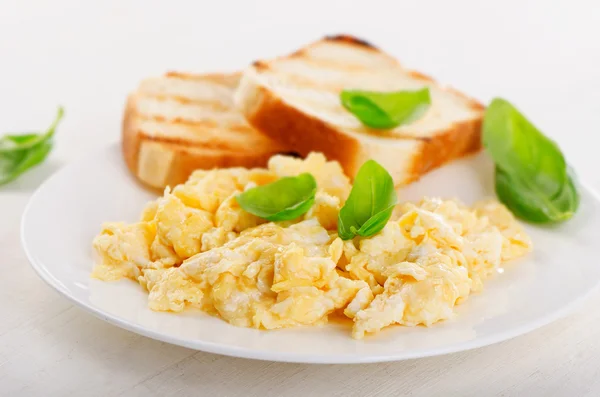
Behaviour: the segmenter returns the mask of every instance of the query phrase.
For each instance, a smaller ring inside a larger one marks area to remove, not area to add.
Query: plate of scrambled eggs
[[[519,222],[493,195],[492,165],[484,153],[453,163],[398,191],[399,202],[385,226],[374,235],[342,240],[338,234],[338,215],[353,186],[338,164],[315,152],[304,159],[275,155],[264,169],[234,168],[196,171],[186,183],[166,189],[162,194],[150,192],[132,180],[115,145],[63,168],[43,185],[33,197],[24,214],[22,226],[23,245],[34,268],[46,282],[75,303],[108,322],[155,339],[210,352],[250,358],[309,363],[348,363],[387,361],[444,354],[483,346],[526,333],[559,317],[597,286],[600,276],[594,237],[600,228],[600,205],[593,193],[582,187],[580,210],[572,220],[557,227],[535,227]],[[305,173],[313,175],[317,186],[311,209],[294,219],[270,222],[242,209],[235,196],[252,188]]]

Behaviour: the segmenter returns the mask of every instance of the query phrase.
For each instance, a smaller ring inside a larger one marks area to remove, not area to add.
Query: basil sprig
[[[252,188],[236,196],[236,199],[242,209],[259,217],[272,221],[292,220],[307,212],[311,208],[314,203],[317,186],[315,178],[310,173],[304,173],[294,177],[284,177],[274,182],[264,185]]]
[[[342,105],[368,127],[378,129],[391,129],[403,124],[408,124],[420,118],[428,108],[431,103],[429,88],[425,88],[418,90],[412,91],[379,92],[356,90],[343,90],[340,96]]]
[[[349,240],[357,235],[367,237],[375,234],[381,230],[387,223],[397,202],[397,197],[392,177],[383,167],[373,160],[369,160],[363,164],[356,176],[350,195],[338,214],[338,235],[344,240]]]
[[[44,161],[51,150],[53,145],[52,139],[57,126],[64,114],[64,110],[60,106],[54,121],[45,133],[41,134],[34,133],[17,135],[9,134],[3,136],[0,140],[0,185],[5,184],[15,179],[28,170]]]
[[[483,144],[496,164],[496,172],[495,188],[499,199],[517,216],[528,221],[538,223],[547,223],[563,221],[572,217],[579,205],[579,194],[564,157],[557,144],[542,133],[512,105],[504,99],[495,98],[486,110],[483,123]]]

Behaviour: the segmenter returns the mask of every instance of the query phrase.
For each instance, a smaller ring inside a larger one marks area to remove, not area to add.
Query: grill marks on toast
[[[189,81],[209,82],[219,86],[224,86],[230,89],[235,89],[238,85],[241,74],[239,73],[228,73],[230,74],[217,73],[197,74],[180,72],[174,71],[168,71],[164,77],[169,78],[178,78],[182,80]]]
[[[339,161],[350,176],[355,174],[364,161],[373,158],[389,170],[397,186],[415,180],[425,173],[455,158],[461,157],[480,148],[480,131],[483,106],[476,101],[452,89],[441,85],[426,75],[403,67],[398,61],[366,41],[346,35],[328,36],[289,55],[265,61],[258,61],[245,72],[236,95],[236,101],[251,124],[273,139],[304,156],[311,150],[323,151],[328,158]],[[377,91],[418,90],[426,86],[430,88],[433,104],[422,118],[408,125],[385,131],[368,129],[340,104],[339,93],[344,89],[357,89]]]
[[[410,126],[383,131],[370,129],[364,126],[352,115],[340,105],[339,94],[343,89],[365,89],[377,91],[414,90],[429,86],[433,93],[441,96],[454,95],[460,100],[466,100],[467,107],[477,112],[483,109],[482,105],[450,88],[442,87],[430,77],[422,73],[402,68],[399,62],[381,51],[366,41],[346,35],[327,36],[323,41],[301,49],[286,57],[277,58],[271,62],[257,61],[253,64],[258,66],[257,71],[266,82],[266,87],[276,87],[276,94],[280,94],[284,101],[293,101],[293,105],[309,113],[314,109],[321,109],[320,116],[323,120],[354,134],[363,134],[376,138],[429,140],[430,136],[410,134],[410,130],[427,123],[427,119],[439,116],[435,109],[425,114],[425,116]],[[384,67],[374,72],[367,63],[352,63],[347,60],[314,55],[322,53],[317,49],[324,42],[331,42],[348,46],[360,47],[361,51],[373,52],[384,61]],[[357,86],[352,86],[352,81],[363,82]]]
[[[240,150],[245,151],[249,148],[261,152],[264,148],[257,146],[264,143],[265,138],[259,135],[255,135],[257,132],[250,127],[241,125],[233,125],[227,128],[224,134],[224,127],[210,120],[190,124],[186,122],[168,121],[157,119],[150,119],[143,121],[138,121],[138,127],[140,132],[146,139],[158,142],[166,142],[176,144],[192,146],[201,146],[205,148],[224,150]],[[203,133],[197,133],[200,126]]]
[[[325,114],[337,116],[337,120],[325,120],[342,126],[347,130],[357,133],[365,133],[375,138],[380,137],[391,139],[405,139],[416,138],[388,131],[383,131],[367,129],[352,115],[340,106],[339,93],[346,88],[350,88],[348,82],[348,74],[354,75],[354,80],[358,81],[365,80],[372,71],[365,65],[348,63],[343,60],[318,57],[314,57],[308,47],[292,53],[288,58],[281,58],[276,62],[255,61],[253,65],[260,72],[267,74],[271,73],[278,76],[272,85],[277,85],[280,92],[288,85],[293,93],[294,99],[303,109],[318,108]],[[325,39],[329,41],[346,43],[363,46],[371,50],[376,48],[364,41],[347,36],[333,36]],[[411,76],[416,80],[421,80],[423,84],[432,83],[432,79],[420,73],[410,71]],[[397,75],[397,70],[390,68],[388,81],[398,80]],[[383,91],[391,89],[382,85],[379,89]],[[315,71],[321,75],[315,80]],[[399,66],[395,60],[390,59],[393,64]],[[298,71],[292,71],[295,67]]]
[[[275,146],[272,141],[257,132],[234,107],[232,98],[233,92],[239,81],[239,74],[227,75],[195,75],[169,71],[166,76],[156,79],[148,79],[141,84],[136,96],[136,105],[135,117],[138,133],[146,137],[149,141],[191,146],[200,144],[203,149],[226,151],[246,150],[251,146],[257,151],[272,152]]]
[[[151,98],[159,102],[163,102],[172,101],[176,102],[182,105],[196,105],[205,108],[209,109],[215,112],[222,112],[227,113],[230,111],[230,107],[222,103],[217,102],[208,100],[195,99],[191,99],[186,97],[180,96],[156,95],[147,95],[146,98]]]
[[[334,42],[338,42],[347,43],[352,45],[356,45],[375,50],[379,50],[378,48],[369,42],[363,39],[344,34],[339,34],[337,35],[329,35],[324,38],[324,40]]]
[[[273,154],[284,151],[285,147],[255,130],[234,106],[233,95],[240,78],[240,74],[221,74],[199,75],[174,72],[169,72],[165,76],[144,80],[136,92],[129,96],[123,124],[123,152],[127,165],[136,177],[146,185],[159,189],[185,182],[195,169],[210,169],[218,167],[263,167]]]

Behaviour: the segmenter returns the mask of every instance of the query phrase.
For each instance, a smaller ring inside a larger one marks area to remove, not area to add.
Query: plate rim
[[[116,149],[117,144],[113,143],[87,153],[87,156],[79,156],[65,164],[57,170],[43,182],[38,187],[29,198],[20,218],[20,242],[27,259],[30,265],[38,276],[48,285],[73,304],[107,323],[155,340],[196,350],[233,357],[278,362],[309,364],[352,364],[389,362],[439,356],[475,349],[503,342],[528,333],[543,327],[570,314],[591,296],[600,289],[600,279],[595,286],[578,297],[550,313],[535,320],[505,331],[478,338],[468,341],[437,348],[417,350],[409,353],[391,353],[387,355],[321,355],[297,353],[280,353],[272,351],[257,350],[244,347],[233,347],[225,343],[217,343],[204,341],[200,339],[192,340],[165,334],[136,324],[118,315],[114,315],[86,303],[74,297],[58,283],[54,279],[43,264],[38,262],[31,252],[26,240],[26,221],[31,208],[38,195],[49,184],[66,168],[84,158],[88,158],[92,154]],[[578,180],[578,185],[586,191],[596,202],[600,203],[600,195],[588,184]]]

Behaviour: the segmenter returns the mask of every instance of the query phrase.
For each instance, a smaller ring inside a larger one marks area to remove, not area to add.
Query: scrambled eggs
[[[282,156],[272,157],[267,169],[247,169],[237,168],[195,172],[186,183],[165,191],[163,196],[147,206],[137,224],[106,223],[93,243],[98,259],[92,276],[106,281],[129,278],[138,282],[149,292],[149,307],[154,310],[179,312],[188,307],[196,307],[238,326],[268,329],[326,323],[330,314],[340,313],[353,320],[352,336],[358,339],[392,324],[429,325],[452,316],[454,307],[482,288],[483,282],[494,273],[501,263],[521,256],[531,250],[531,241],[509,211],[496,201],[479,202],[471,209],[456,201],[427,198],[418,203],[403,203],[381,232],[371,237],[342,241],[337,235],[337,215],[351,189],[350,183],[337,162],[328,162],[323,155],[314,153],[303,160]],[[296,221],[268,222],[242,210],[234,197],[244,190],[307,171],[314,175],[318,185],[314,206]]]

